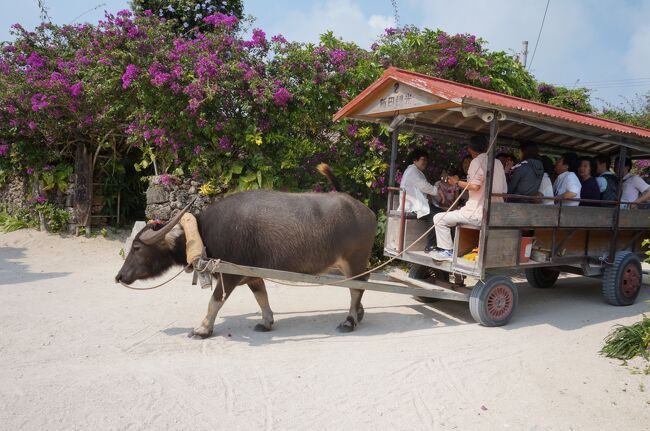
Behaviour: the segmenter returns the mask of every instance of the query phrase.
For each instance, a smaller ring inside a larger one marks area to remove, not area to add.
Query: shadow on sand
[[[0,285],[12,285],[47,279],[64,277],[70,273],[67,272],[36,272],[30,271],[27,265],[23,261],[26,248],[3,247],[0,250]]]
[[[214,337],[224,336],[233,341],[245,342],[253,346],[258,345],[316,340],[336,337],[355,336],[355,342],[360,342],[359,336],[369,336],[411,332],[426,329],[434,329],[462,325],[475,325],[466,302],[442,301],[430,304],[404,303],[396,294],[396,302],[402,302],[393,306],[367,307],[365,317],[358,329],[350,334],[340,334],[335,330],[347,313],[347,308],[284,313],[275,313],[275,323],[271,332],[264,333],[254,332],[253,327],[261,321],[259,313],[218,317]],[[553,289],[534,289],[524,282],[517,283],[519,294],[519,305],[510,323],[502,328],[509,330],[538,325],[550,325],[562,330],[570,331],[591,325],[637,315],[650,310],[650,305],[644,301],[650,300],[650,288],[644,285],[635,304],[627,307],[610,306],[603,301],[600,289],[600,280],[578,277],[560,279]],[[171,327],[161,331],[170,336],[187,336],[192,328]],[[397,311],[406,307],[418,312],[407,314]]]

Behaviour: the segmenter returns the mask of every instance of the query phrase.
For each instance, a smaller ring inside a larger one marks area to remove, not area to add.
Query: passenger
[[[622,208],[636,208],[650,199],[650,186],[639,176],[631,173],[632,163],[631,158],[626,158],[623,170],[621,205]],[[615,167],[618,168],[619,162],[617,158]],[[647,208],[647,205],[643,205],[642,208]]]
[[[508,194],[523,195],[537,198],[544,173],[543,165],[539,158],[538,147],[536,143],[532,142],[523,142],[520,146],[520,154],[521,162],[512,167],[512,171],[508,183]],[[535,201],[519,198],[510,198],[509,201],[516,202],[530,202]]]
[[[470,154],[468,154],[462,159],[461,164],[462,175],[461,179],[466,179],[467,177],[468,172],[470,164],[471,164],[472,158]]]
[[[578,156],[572,152],[567,152],[562,155],[555,165],[555,171],[558,175],[553,187],[554,189],[554,195],[556,198],[567,199],[574,199],[579,198],[581,190],[581,185],[579,180],[575,173],[577,171],[578,163]],[[566,206],[578,206],[580,201],[562,201],[558,200],[555,204],[560,204]]]
[[[597,181],[599,186],[600,195],[600,199],[604,201],[618,201],[618,177],[610,170],[611,166],[611,160],[609,156],[605,155],[596,155],[594,159],[596,166]],[[615,203],[601,203],[601,206],[608,207],[614,207]]]
[[[455,201],[458,196],[459,190],[458,185],[452,185],[447,182],[449,176],[447,170],[443,170],[441,174],[441,179],[433,185],[438,188],[438,195],[433,197],[433,201],[434,205],[441,209],[446,211]]]
[[[543,177],[540,186],[538,190],[540,196],[544,198],[554,198],[553,185],[551,179],[551,175],[554,175],[554,162],[550,157],[546,156],[541,156],[541,161],[543,165],[544,171]],[[541,204],[548,205],[553,205],[555,200],[551,199],[543,199]]]
[[[468,186],[469,196],[467,203],[463,208],[445,213],[436,214],[433,219],[436,228],[437,246],[441,249],[433,254],[433,259],[438,261],[453,260],[453,245],[450,228],[455,226],[459,223],[468,224],[479,226],[483,218],[484,190],[485,177],[487,169],[488,158],[486,153],[487,141],[484,136],[476,135],[470,139],[468,150],[473,159],[469,167],[467,181],[461,181],[458,176],[451,176],[448,181],[452,185],[457,185],[462,189]],[[492,193],[501,194],[507,192],[507,184],[502,164],[495,161],[492,188]],[[501,197],[493,197],[492,202],[503,202]]]
[[[578,176],[580,180],[581,184],[580,199],[596,200],[600,200],[600,192],[598,183],[591,173],[596,171],[595,163],[592,157],[581,157],[579,160]],[[588,202],[580,202],[580,206],[600,206],[600,203]]]
[[[498,153],[495,157],[497,159],[501,162],[504,169],[504,171],[508,176],[515,163],[515,156],[509,153],[501,152],[502,153]]]
[[[423,172],[428,162],[428,156],[425,150],[418,148],[410,152],[406,160],[411,163],[407,168],[401,178],[400,187],[405,190],[406,194],[404,211],[408,214],[413,214],[419,219],[431,222],[433,215],[444,210],[430,206],[426,195],[438,196],[438,188],[428,182]],[[425,248],[425,252],[431,251],[436,243],[435,230],[431,230],[427,237],[427,244]]]

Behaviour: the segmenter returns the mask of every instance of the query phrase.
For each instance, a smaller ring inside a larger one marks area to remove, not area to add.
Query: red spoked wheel
[[[631,252],[624,251],[617,253],[613,264],[605,269],[603,277],[602,291],[605,301],[612,305],[623,306],[632,305],[635,301],[639,293],[642,282],[642,273],[640,260],[637,255]]]
[[[511,319],[518,302],[518,297],[517,288],[508,277],[502,276],[493,276],[483,282],[479,281],[473,289],[470,298],[470,311],[474,319],[483,326],[501,326],[507,324]]]

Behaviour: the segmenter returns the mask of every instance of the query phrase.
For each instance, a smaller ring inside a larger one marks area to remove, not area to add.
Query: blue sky
[[[592,99],[597,106],[602,106],[602,100],[618,105],[624,103],[623,97],[632,98],[636,94],[646,94],[650,89],[650,0],[551,0],[546,20],[531,70],[539,80],[570,86],[577,84],[593,88]],[[514,53],[520,51],[523,40],[529,40],[530,60],[546,5],[546,0],[466,0],[462,1],[424,0],[397,0],[400,24],[412,24],[420,27],[439,28],[451,33],[471,33],[488,40],[490,49]],[[257,18],[256,25],[270,35],[280,33],[291,40],[315,41],[321,33],[331,29],[338,36],[367,48],[385,27],[394,25],[394,15],[391,0],[244,0],[245,12]],[[82,14],[78,21],[97,22],[106,10],[113,12],[128,7],[128,0],[43,0],[56,24],[69,23]],[[9,27],[17,21],[30,29],[39,23],[37,0],[0,0],[0,40],[10,40]],[[106,5],[85,13],[101,3]]]

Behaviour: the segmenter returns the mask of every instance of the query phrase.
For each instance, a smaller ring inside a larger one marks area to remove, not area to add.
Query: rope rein
[[[330,282],[328,285],[335,285],[362,277],[386,266],[400,257],[407,251],[432,231],[446,216],[459,201],[471,184],[468,180],[466,185],[455,200],[443,214],[438,223],[434,222],[430,228],[399,253],[382,263],[359,274]],[[220,259],[198,259],[194,265],[194,270],[201,273],[208,271],[211,274],[219,273],[221,285],[223,291],[223,276],[222,272],[216,270],[216,266],[221,262],[230,264],[238,268],[243,268],[240,265]],[[312,287],[321,286],[321,284],[309,283],[291,283],[273,279],[262,276],[254,271],[249,269],[256,277],[264,279],[280,285],[295,287],[299,286],[304,287]],[[132,287],[120,281],[123,286],[135,290],[150,290],[158,288],[170,282],[179,276],[183,272],[192,267],[192,263],[180,270],[181,271],[168,280],[153,287],[141,288]],[[489,144],[486,154],[490,152],[496,142],[497,132]]]
[[[182,273],[186,271],[186,267],[183,267],[178,273],[166,281],[154,286],[141,288],[131,286],[125,283],[120,280],[119,283],[123,286],[129,289],[136,290],[150,290],[158,288],[170,282],[176,278]]]

